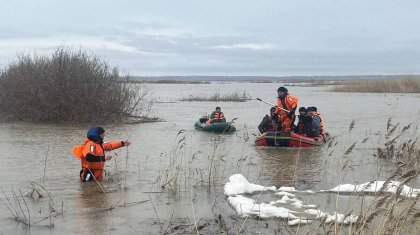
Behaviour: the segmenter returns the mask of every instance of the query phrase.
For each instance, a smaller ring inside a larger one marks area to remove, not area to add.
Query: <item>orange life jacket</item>
[[[296,109],[298,101],[298,98],[287,94],[284,98],[284,100],[279,98],[278,97],[277,103],[277,107],[275,113],[276,113],[280,116],[280,120],[282,127],[282,131],[286,133],[287,133],[291,132],[293,123],[294,121],[294,112]],[[290,113],[283,110],[284,109],[288,110],[292,112],[292,115],[288,114]]]
[[[287,110],[292,111],[296,110],[297,105],[299,100],[298,97],[295,97],[289,94],[284,97],[284,102],[282,102],[282,99],[278,98],[277,101],[277,106],[276,113],[280,115],[288,114],[289,113],[283,110],[282,109],[286,109]],[[279,108],[283,108],[281,109]]]
[[[99,143],[87,139],[84,140],[85,144],[82,152],[81,163],[82,169],[80,175],[82,181],[91,180],[94,178],[86,179],[88,173],[94,174],[93,175],[96,180],[100,180],[103,178],[103,174],[105,165],[105,151],[110,151],[124,146],[124,142],[122,141],[111,142]]]
[[[220,119],[224,118],[224,116],[223,112],[213,112],[212,114],[212,118],[216,119]]]

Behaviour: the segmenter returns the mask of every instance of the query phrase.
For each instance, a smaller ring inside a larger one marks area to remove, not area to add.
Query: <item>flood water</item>
[[[164,122],[104,126],[106,133],[105,140],[129,140],[133,144],[128,148],[122,148],[110,153],[115,158],[107,163],[108,180],[101,182],[101,187],[95,182],[83,183],[79,182],[80,161],[71,155],[73,145],[81,144],[90,126],[76,126],[21,123],[0,123],[0,185],[3,191],[0,196],[7,205],[18,205],[14,200],[23,196],[28,207],[21,208],[25,213],[29,210],[31,227],[26,227],[14,220],[11,212],[4,203],[0,208],[0,234],[128,234],[195,233],[194,224],[203,225],[202,233],[211,234],[224,231],[213,221],[220,216],[228,223],[242,223],[235,219],[236,211],[230,207],[223,192],[223,186],[231,175],[241,173],[251,182],[267,186],[293,186],[299,190],[326,190],[345,183],[358,184],[374,180],[386,180],[394,166],[394,161],[378,159],[372,155],[377,147],[383,145],[389,117],[393,124],[400,123],[400,129],[413,122],[407,137],[412,138],[420,136],[417,126],[420,115],[420,96],[416,94],[366,94],[329,92],[326,86],[311,87],[298,85],[288,86],[290,93],[299,97],[299,106],[317,106],[324,120],[327,131],[335,137],[333,145],[316,148],[300,149],[255,147],[254,141],[258,133],[257,126],[271,106],[255,100],[257,97],[275,104],[276,91],[280,83],[236,83],[189,84],[151,84],[155,101],[150,115],[162,118]],[[194,123],[202,114],[211,112],[216,106],[220,106],[228,121],[234,118],[237,132],[223,136],[194,130]],[[179,99],[191,96],[210,95],[216,92],[226,93],[235,91],[247,92],[253,99],[246,102],[184,102]],[[336,211],[336,194],[316,193],[308,198],[325,211]],[[278,220],[254,221],[247,223],[245,231],[271,234],[279,225]],[[349,196],[342,195],[337,210],[343,214],[349,206]],[[344,152],[356,141],[355,148],[350,155],[350,161],[343,170]],[[34,188],[38,188],[44,197],[30,198],[24,196]],[[420,189],[420,183],[417,179],[409,186]],[[49,217],[52,208],[60,214]],[[355,209],[360,211],[360,205],[352,202]],[[354,128],[349,127],[354,120]]]

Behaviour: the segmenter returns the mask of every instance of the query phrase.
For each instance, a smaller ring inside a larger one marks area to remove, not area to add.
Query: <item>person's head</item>
[[[273,115],[275,113],[276,109],[276,107],[271,107],[270,110],[270,114]]]
[[[98,142],[103,141],[105,134],[105,130],[101,127],[93,127],[89,129],[87,133],[87,138],[92,141]]]
[[[221,108],[220,107],[216,107],[215,109],[217,112],[221,112]]]
[[[278,95],[278,97],[285,97],[288,93],[288,89],[282,86],[277,89]]]
[[[317,110],[316,107],[308,107],[307,110],[307,112],[309,115],[313,115],[316,111]]]
[[[304,115],[307,114],[307,109],[304,107],[300,107],[299,110],[298,109],[300,115]]]

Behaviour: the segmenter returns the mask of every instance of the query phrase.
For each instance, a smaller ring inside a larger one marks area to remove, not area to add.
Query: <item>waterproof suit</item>
[[[299,134],[306,134],[306,130],[310,129],[312,126],[312,117],[306,114],[304,115],[298,115],[298,123],[296,127],[295,132]]]
[[[83,151],[83,156],[81,159],[81,163],[82,169],[80,172],[80,177],[81,181],[101,180],[103,179],[105,163],[105,151],[110,151],[124,146],[124,141],[108,142],[104,142],[100,135],[100,128],[96,127],[89,130],[87,136],[88,139],[84,140],[85,144]]]
[[[311,128],[308,129],[306,134],[310,137],[315,137],[320,135],[324,135],[325,133],[323,121],[319,114],[316,112],[315,112],[311,115],[312,119]]]
[[[275,113],[279,115],[282,128],[282,131],[286,133],[290,133],[292,129],[292,125],[294,121],[295,115],[294,115],[298,102],[298,98],[291,95],[287,93],[287,95],[283,97],[278,97],[277,102],[277,107]],[[290,111],[291,112],[287,112],[282,109],[285,109]]]
[[[263,119],[259,125],[258,128],[261,134],[267,132],[274,132],[281,131],[281,126],[279,125],[278,118],[275,118],[269,114],[267,114]],[[277,114],[274,115],[277,116]]]

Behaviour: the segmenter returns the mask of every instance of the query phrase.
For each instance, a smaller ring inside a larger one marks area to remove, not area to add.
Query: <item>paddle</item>
[[[267,104],[273,106],[282,110],[289,113],[292,112],[288,110],[277,106],[273,104],[259,98],[256,98],[257,100]]]

